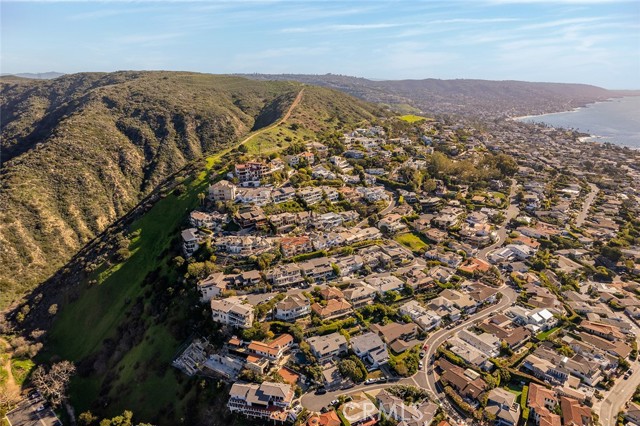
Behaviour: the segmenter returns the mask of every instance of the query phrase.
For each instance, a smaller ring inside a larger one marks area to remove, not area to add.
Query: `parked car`
[[[322,395],[327,393],[327,390],[324,388],[318,388],[315,392],[316,395]]]

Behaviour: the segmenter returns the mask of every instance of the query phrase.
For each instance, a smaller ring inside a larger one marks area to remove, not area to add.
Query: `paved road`
[[[323,395],[316,395],[312,393],[305,394],[301,399],[302,405],[309,410],[314,411],[318,411],[323,407],[327,406],[331,401],[342,395],[356,393],[365,390],[372,390],[385,388],[395,384],[404,384],[415,385],[430,391],[435,398],[436,401],[447,406],[448,404],[443,393],[438,391],[435,384],[436,382],[434,374],[430,369],[429,361],[439,346],[457,332],[475,322],[485,318],[497,311],[511,305],[518,295],[510,288],[506,286],[502,286],[500,290],[503,295],[502,299],[496,304],[486,308],[472,316],[462,323],[454,328],[450,329],[442,329],[431,335],[423,342],[423,346],[428,345],[425,355],[424,360],[426,360],[424,367],[409,378],[404,378],[396,382],[391,381],[387,383],[368,385],[359,385],[347,390],[339,390],[327,393]]]
[[[54,426],[61,425],[53,410],[48,405],[44,409],[46,402],[40,397],[32,399],[25,399],[18,404],[16,408],[9,412],[6,416],[10,426]]]
[[[506,225],[519,214],[520,210],[515,199],[517,183],[513,178],[508,199],[509,204],[505,213],[505,220],[502,226],[497,229],[497,236],[496,241],[492,244],[479,251],[477,257],[486,261],[488,253],[501,245],[505,240],[508,234]]]
[[[599,189],[594,183],[590,183],[591,192],[587,196],[583,204],[583,208],[577,216],[575,222],[576,227],[581,227],[588,213],[591,206],[599,191]]]
[[[613,388],[609,391],[606,397],[599,403],[594,404],[594,410],[599,413],[600,422],[602,426],[615,426],[618,412],[622,409],[624,404],[629,401],[636,389],[640,384],[640,362],[636,361],[631,364],[634,371],[630,378],[626,380],[622,377],[618,378],[616,383]],[[640,343],[640,329],[634,324],[633,326],[637,341]]]
[[[390,202],[386,208],[379,212],[379,216],[381,217],[385,215],[391,211],[396,205],[396,201],[394,196],[393,194],[389,194],[390,198]],[[355,227],[360,227],[360,228],[369,226],[368,223],[368,219],[364,219],[355,225],[357,226]]]
[[[500,289],[503,298],[497,303],[488,307],[472,316],[459,325],[449,330],[442,329],[428,337],[424,343],[429,345],[425,355],[426,362],[423,369],[419,371],[413,377],[417,385],[430,391],[435,397],[436,401],[442,404],[446,404],[445,394],[436,388],[436,379],[429,361],[436,352],[437,348],[456,333],[474,323],[491,315],[497,311],[513,304],[517,297],[517,295],[514,290],[504,284]]]

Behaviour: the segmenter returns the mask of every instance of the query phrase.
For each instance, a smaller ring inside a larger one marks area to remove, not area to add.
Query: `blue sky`
[[[89,2],[73,1],[1,1],[0,6],[1,20],[0,73],[60,71],[65,73],[133,69],[183,70],[214,73],[336,73],[377,79],[466,78],[589,83],[609,88],[640,88],[640,1],[590,0],[540,1],[533,0],[419,1],[220,1],[185,2],[117,1]]]

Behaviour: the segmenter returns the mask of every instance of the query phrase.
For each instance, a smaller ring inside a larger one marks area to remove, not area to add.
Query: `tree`
[[[41,394],[54,406],[60,405],[66,398],[66,392],[70,378],[75,373],[76,369],[72,362],[66,361],[62,361],[52,365],[51,369],[48,372],[43,365],[39,365],[35,370],[32,376],[32,381]]]
[[[95,422],[99,418],[96,416],[92,414],[90,410],[85,412],[81,413],[78,418],[79,424],[85,426],[89,426]]]
[[[198,198],[200,202],[201,206],[202,204],[203,206],[206,199],[206,193],[202,192],[200,193],[198,193]]]
[[[352,381],[357,382],[362,382],[364,379],[364,375],[362,371],[353,359],[344,359],[338,364],[338,368],[340,372],[340,374],[351,379]]]

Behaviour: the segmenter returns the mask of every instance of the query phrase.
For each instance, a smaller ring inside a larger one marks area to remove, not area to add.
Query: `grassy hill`
[[[2,161],[0,199],[0,300],[0,309],[41,282],[65,264],[79,249],[133,207],[168,176],[184,167],[189,161],[220,150],[252,131],[269,125],[279,118],[303,85],[289,82],[259,82],[237,77],[189,73],[154,72],[118,72],[109,74],[93,73],[66,75],[50,81],[20,79],[12,77],[0,78],[2,129]],[[351,105],[353,100],[339,93],[314,89],[309,91],[309,96],[327,96],[332,109]],[[310,113],[299,119],[303,128],[307,119],[316,119]],[[357,107],[368,115],[367,108]],[[316,107],[307,105],[309,112]]]
[[[143,105],[130,98],[131,90],[151,98],[145,91],[155,93],[161,87],[172,92],[152,97],[158,103],[145,108],[149,116],[192,87],[189,96],[204,99],[212,110],[229,99],[234,99],[220,115],[234,121],[233,132],[223,139],[214,131],[211,138],[218,142],[195,150],[200,139],[195,137],[190,145],[168,137],[168,158],[157,164],[165,164],[163,176],[187,163],[189,157],[197,158],[203,154],[207,161],[193,161],[169,182],[182,181],[177,191],[162,189],[152,202],[144,202],[83,249],[64,267],[32,293],[27,302],[29,309],[22,323],[25,335],[34,329],[46,329],[45,348],[38,356],[40,363],[66,359],[76,362],[78,374],[71,383],[71,401],[78,413],[88,409],[105,416],[113,416],[125,409],[133,409],[137,418],[162,425],[232,424],[220,412],[219,407],[225,399],[225,389],[201,385],[200,379],[189,379],[169,364],[182,343],[193,333],[211,333],[200,328],[208,310],[196,304],[193,289],[185,285],[172,262],[179,246],[179,229],[184,225],[188,211],[198,206],[198,194],[206,190],[210,180],[224,173],[242,153],[236,148],[242,139],[249,152],[273,152],[293,142],[315,139],[320,135],[374,120],[380,112],[377,108],[332,90],[293,83],[266,84],[229,77],[174,73],[142,73],[140,81],[130,80],[108,87],[111,99],[125,87],[127,95],[119,97],[118,106],[109,108],[102,93],[98,100],[101,122],[117,127],[112,111],[131,111],[123,120],[130,120]],[[124,261],[116,261],[113,256],[112,236],[124,228],[130,236],[130,257]],[[148,193],[162,179],[157,171],[138,178]],[[112,126],[111,131],[93,139],[93,145],[110,144],[114,134],[121,137]],[[300,99],[285,122],[278,120],[291,106],[297,95]],[[221,94],[217,102],[204,94],[211,89]],[[253,97],[257,91],[256,99],[270,93],[270,102],[257,103]],[[189,145],[194,147],[194,152],[187,157],[184,153]],[[48,310],[54,304],[58,307],[57,314],[51,315]],[[92,191],[74,195],[91,198]],[[145,191],[141,187],[136,194],[139,199]],[[178,154],[182,156],[178,164],[172,164]],[[25,154],[18,154],[11,161],[18,161]],[[169,79],[168,86],[161,83],[165,76]],[[25,140],[13,144],[31,143]]]

